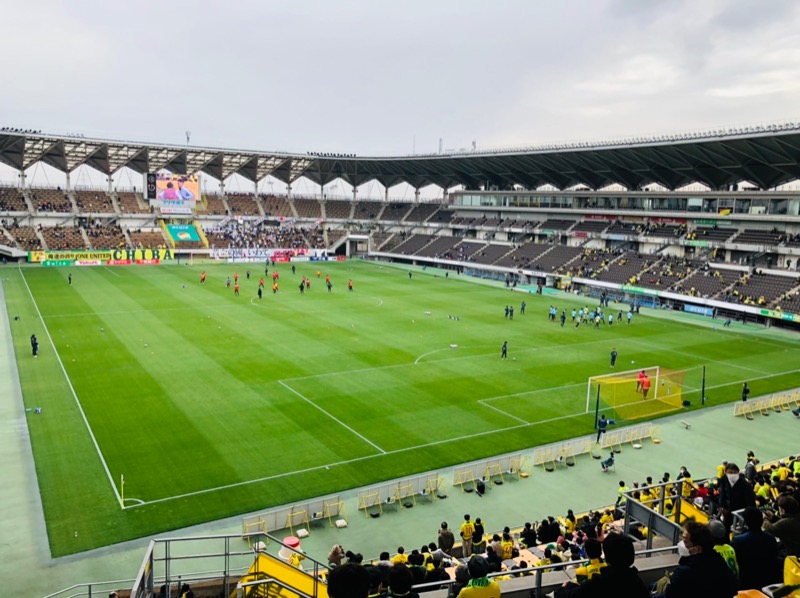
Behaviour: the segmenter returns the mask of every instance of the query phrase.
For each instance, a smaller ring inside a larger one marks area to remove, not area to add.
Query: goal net
[[[692,387],[687,388],[686,383],[687,370],[667,370],[658,366],[605,375],[590,377],[588,381],[586,411],[590,412],[597,402],[599,411],[616,420],[630,420],[648,417],[680,409],[686,394],[693,394],[700,389]]]

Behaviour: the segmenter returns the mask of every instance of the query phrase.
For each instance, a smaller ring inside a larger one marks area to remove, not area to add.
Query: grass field
[[[411,280],[405,270],[359,261],[297,265],[297,275],[281,264],[281,293],[255,297],[261,266],[253,263],[251,280],[245,280],[246,266],[214,265],[72,269],[74,285],[68,286],[66,269],[44,268],[3,269],[3,283],[12,329],[26,408],[42,407],[42,415],[29,414],[28,420],[52,554],[58,556],[180,527],[589,433],[594,416],[585,414],[587,377],[608,373],[611,346],[618,348],[621,370],[656,365],[675,370],[706,365],[709,403],[737,400],[741,382],[748,380],[755,396],[800,385],[800,345],[787,335],[786,340],[641,314],[629,326],[564,328],[546,319],[550,303],[570,309],[586,302],[564,295],[525,295],[469,280],[415,271]],[[243,293],[237,298],[224,282],[237,269]],[[42,347],[37,360],[31,357],[29,335],[36,334]],[[301,296],[297,287],[302,273],[312,278],[311,290]],[[316,268],[331,276],[335,292],[327,294]],[[514,321],[503,318],[504,305],[515,304]],[[500,361],[500,345],[509,342],[509,360]],[[201,269],[209,271],[206,286],[198,284]],[[120,494],[120,476],[125,475],[124,509]],[[698,399],[695,381],[685,397]],[[527,315],[518,313],[521,300],[528,301]],[[347,292],[347,278],[353,279],[355,291]]]

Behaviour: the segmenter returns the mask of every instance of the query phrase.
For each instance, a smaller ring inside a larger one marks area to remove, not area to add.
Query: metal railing
[[[214,535],[184,538],[169,538],[152,540],[147,549],[140,569],[132,587],[131,598],[153,598],[162,585],[166,586],[168,598],[173,598],[172,586],[218,579],[226,596],[230,595],[241,577],[247,573],[258,553],[262,552],[276,556],[281,549],[294,550],[279,539],[265,532],[253,532],[248,534],[225,535]],[[328,569],[327,565],[306,555],[304,562],[313,565],[304,571],[317,580]],[[200,570],[194,566],[197,562],[210,562],[214,565]],[[231,543],[247,542],[247,547],[238,548]],[[206,551],[198,550],[206,542],[210,548]],[[316,596],[316,586],[312,598]]]

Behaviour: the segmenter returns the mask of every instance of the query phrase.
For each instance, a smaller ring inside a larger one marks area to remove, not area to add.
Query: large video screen
[[[162,174],[157,174],[155,183],[156,185],[156,199],[164,201],[175,201],[192,202],[197,201],[200,197],[200,184],[198,175]]]

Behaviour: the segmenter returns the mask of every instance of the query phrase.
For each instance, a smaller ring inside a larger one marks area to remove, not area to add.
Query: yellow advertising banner
[[[116,249],[112,250],[58,251],[28,251],[28,262],[39,263],[46,261],[68,260],[75,261],[107,261],[120,262],[124,261],[133,262],[147,262],[167,260],[173,260],[173,254],[171,249]]]

